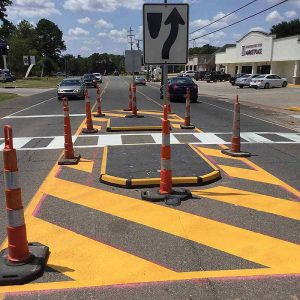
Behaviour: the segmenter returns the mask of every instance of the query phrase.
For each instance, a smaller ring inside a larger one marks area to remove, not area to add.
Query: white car
[[[195,77],[195,73],[197,72],[190,70],[189,71],[185,71],[183,74],[183,76],[194,78]]]
[[[243,88],[245,86],[250,86],[250,84],[251,80],[261,75],[259,74],[246,74],[242,76],[237,78],[235,82],[235,85],[240,86],[238,87]]]
[[[102,75],[99,73],[93,73],[93,74],[96,78],[97,82],[102,83]]]
[[[250,87],[259,88],[263,88],[267,89],[273,87],[286,87],[287,85],[287,79],[285,78],[281,78],[280,76],[273,74],[264,74],[266,75],[261,75],[256,77],[252,79],[250,83]]]

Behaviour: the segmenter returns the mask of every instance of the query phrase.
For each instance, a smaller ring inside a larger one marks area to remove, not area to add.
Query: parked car
[[[67,97],[69,99],[75,98],[76,99],[84,99],[85,95],[84,94],[85,86],[83,81],[79,78],[67,78],[63,80],[58,85],[57,92],[57,96],[58,100],[62,100],[63,97]]]
[[[259,74],[247,74],[245,75],[244,75],[236,79],[235,84],[236,85],[240,87],[238,88],[244,88],[242,87],[248,86],[249,88],[251,80],[261,75]]]
[[[103,82],[102,77],[103,76],[99,73],[93,73],[93,74],[96,78],[97,82],[102,83]]]
[[[90,86],[95,87],[96,89],[97,85],[97,80],[95,76],[96,75],[90,74],[84,74],[82,78],[82,79],[84,83],[87,87]]]
[[[205,77],[205,75],[209,72],[207,71],[197,71],[195,74],[194,78],[198,81],[199,80],[203,81]]]
[[[168,85],[170,96],[170,101],[177,100],[183,100],[185,101],[186,94],[187,92],[187,88],[190,88],[191,102],[197,102],[198,94],[198,87],[191,78],[187,77],[175,77],[168,79]],[[162,100],[163,96],[163,87],[161,87],[160,90],[160,97]]]
[[[231,77],[230,80],[229,80],[232,85],[235,85],[237,78],[241,77],[247,74],[248,73],[237,73],[236,75]]]
[[[183,76],[187,77],[191,77],[194,78],[195,76],[195,71],[191,70],[187,70],[189,71],[185,71],[183,74]]]
[[[250,83],[250,87],[259,88],[263,88],[267,89],[273,87],[286,87],[287,85],[287,80],[286,78],[282,78],[279,76],[275,74],[264,74],[266,75],[262,75],[255,77],[257,78],[252,79]]]
[[[16,81],[16,77],[12,74],[11,73],[8,69],[4,69],[0,70],[0,81],[3,82],[11,82]]]
[[[182,77],[185,72],[186,71],[179,71],[181,72],[177,74],[177,77]]]
[[[135,76],[134,79],[134,83],[137,85],[141,84],[142,85],[146,85],[146,80],[144,76]]]
[[[219,71],[217,71],[207,72],[204,78],[207,82],[214,81],[212,82],[221,81],[226,81],[230,80],[231,76],[230,74],[227,74],[223,72]]]

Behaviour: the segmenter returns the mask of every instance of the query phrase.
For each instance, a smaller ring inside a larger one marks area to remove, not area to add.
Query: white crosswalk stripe
[[[88,135],[73,136],[72,139],[74,144],[74,148],[89,148],[119,145],[156,144],[161,144],[162,139],[161,137],[161,133],[145,133],[125,134],[121,133],[119,134]],[[231,132],[213,133],[200,132],[202,133],[170,133],[171,144],[230,144]],[[14,137],[13,143],[15,149],[22,150],[39,150],[64,149],[64,136],[46,136],[44,137]],[[300,144],[300,133],[290,133],[258,132],[242,132],[241,137],[246,140],[243,144],[251,143],[252,144]],[[40,147],[27,147],[26,145],[30,143],[33,139],[39,139],[41,140],[46,139],[50,141],[46,146]],[[130,137],[134,139],[134,142],[128,143],[124,142],[124,137],[126,140],[126,137]],[[4,139],[0,137],[0,152],[4,147]],[[92,139],[96,142],[84,144],[84,139]],[[76,142],[79,137],[81,141],[80,145],[76,145]],[[180,134],[184,138],[185,142],[180,142]],[[145,142],[145,137],[148,137],[147,142]],[[262,135],[268,135],[267,139]],[[150,139],[153,142],[149,142],[149,137]],[[199,140],[195,142],[195,138]],[[280,137],[283,138],[281,141]]]

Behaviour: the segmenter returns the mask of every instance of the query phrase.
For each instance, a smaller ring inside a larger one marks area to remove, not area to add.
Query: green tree
[[[50,21],[46,19],[41,19],[37,24],[35,31],[36,33],[36,40],[35,47],[42,57],[43,69],[42,73],[49,75],[50,74],[57,69],[57,65],[61,55],[61,51],[66,50],[65,44],[62,38],[63,34],[57,25]]]
[[[37,23],[36,30],[37,41],[36,46],[37,50],[43,55],[55,61],[58,61],[61,51],[66,50],[65,44],[62,38],[63,34],[56,24],[46,19],[42,19]]]
[[[23,65],[23,56],[27,55],[31,55],[38,56],[38,52],[35,48],[36,35],[34,26],[27,21],[23,19],[17,26],[16,28],[10,36],[8,41],[10,49],[9,50],[9,55],[8,59],[10,67],[14,73],[20,77],[24,76],[26,71],[27,67]]]
[[[6,39],[8,39],[15,30],[17,28],[14,25],[14,24],[7,20],[4,20],[2,26],[0,28],[0,37],[2,37]]]
[[[206,44],[201,47],[197,47],[191,48],[189,50],[189,55],[206,54],[211,54],[215,52],[218,48],[218,47],[213,46],[209,44]]]
[[[6,7],[12,4],[12,1],[10,0],[1,0],[0,3],[0,20],[2,21],[6,20],[7,15],[6,12]]]
[[[278,38],[295,35],[299,35],[300,33],[300,22],[299,17],[298,19],[294,19],[288,22],[285,21],[273,26],[272,25],[271,31],[270,29],[271,34],[276,34],[277,39]]]

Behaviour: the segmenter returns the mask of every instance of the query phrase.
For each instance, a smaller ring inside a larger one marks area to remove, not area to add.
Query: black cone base
[[[102,113],[100,114],[96,113],[98,114],[94,114],[93,117],[104,117],[106,115]]]
[[[187,125],[181,124],[180,127],[182,129],[195,129],[195,126],[193,125]]]
[[[126,115],[125,118],[142,118],[145,116],[143,115],[136,115],[132,114],[130,115]]]
[[[94,129],[94,128],[90,130],[86,128],[83,128],[82,131],[82,133],[90,134],[93,133],[97,133],[98,131],[98,129]]]
[[[141,194],[141,198],[148,201],[155,202],[163,202],[163,201],[168,205],[174,206],[178,206],[182,203],[180,202],[183,201],[193,198],[192,194],[189,190],[185,189],[173,189],[171,193],[169,194],[162,194],[158,191],[160,190],[155,190],[143,191]]]
[[[233,152],[232,150],[228,149],[225,149],[221,150],[222,153],[233,157],[250,157],[251,155],[251,153],[242,151],[238,152]]]
[[[58,161],[58,165],[77,165],[79,163],[81,156],[82,155],[77,155],[79,156],[73,156],[75,157],[70,159],[62,158]]]
[[[28,243],[29,249],[31,255],[31,259],[27,263],[19,264],[11,264],[7,259],[8,249],[5,249],[0,252],[0,285],[11,285],[24,284],[29,282],[39,277],[43,274],[50,252],[48,247],[39,243]]]

